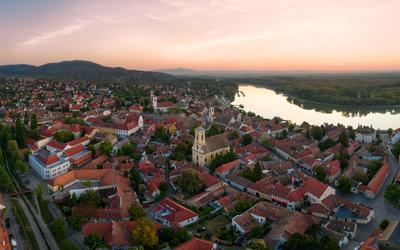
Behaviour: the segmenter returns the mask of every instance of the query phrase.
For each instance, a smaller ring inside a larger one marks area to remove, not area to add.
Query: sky
[[[316,70],[329,71],[400,70],[400,0],[242,0],[55,0],[0,0],[0,64],[12,64],[23,63],[39,65],[51,62],[80,59],[93,61],[107,66],[119,66],[131,69],[153,70],[182,67],[200,70],[238,70],[271,71]]]

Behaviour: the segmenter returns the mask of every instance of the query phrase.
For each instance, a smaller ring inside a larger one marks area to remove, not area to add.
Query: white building
[[[50,180],[65,173],[69,170],[71,165],[69,160],[62,156],[62,152],[57,154],[52,154],[47,150],[41,150],[35,154],[31,154],[29,157],[29,164],[42,178],[46,180]]]
[[[355,139],[357,142],[364,143],[371,143],[375,142],[376,138],[376,133],[374,129],[373,128],[365,127],[358,127],[355,133]]]

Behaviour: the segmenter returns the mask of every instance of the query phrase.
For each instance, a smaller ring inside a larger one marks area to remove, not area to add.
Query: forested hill
[[[174,76],[164,73],[144,71],[130,70],[119,67],[108,67],[87,61],[75,60],[73,61],[65,61],[57,63],[51,63],[40,66],[35,66],[23,64],[15,65],[8,65],[0,66],[0,75],[7,76],[21,76],[42,78],[58,80],[71,80],[82,81],[105,82],[111,82],[115,83],[122,82],[139,82],[143,83],[150,82],[157,82],[174,78]]]

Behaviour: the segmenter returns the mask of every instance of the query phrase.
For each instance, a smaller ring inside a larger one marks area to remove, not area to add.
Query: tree
[[[352,126],[348,126],[347,129],[348,137],[352,139],[355,139],[355,132]]]
[[[142,207],[137,205],[132,205],[129,209],[128,211],[130,215],[132,220],[136,220],[140,218],[145,217],[146,215]]]
[[[49,228],[51,231],[54,237],[57,241],[62,241],[60,240],[65,239],[66,235],[66,234],[63,221],[60,219],[55,219],[54,221],[49,224]]]
[[[181,244],[182,243],[187,241],[191,239],[192,237],[191,235],[186,229],[180,228],[162,227],[164,228],[159,229],[158,233],[160,244],[167,243],[168,243],[169,247],[173,248]]]
[[[385,191],[384,196],[385,198],[391,202],[396,205],[399,205],[400,203],[400,187],[396,184],[392,183],[390,184],[389,184]]]
[[[21,160],[17,160],[14,164],[14,169],[17,170],[18,170],[24,173],[28,172],[29,168],[27,164]]]
[[[382,230],[385,230],[388,225],[389,225],[389,221],[387,219],[383,219],[385,220],[382,220],[379,226]]]
[[[341,144],[345,147],[348,147],[348,137],[346,131],[344,131],[340,133],[339,138],[340,139],[338,139]]]
[[[311,135],[314,139],[319,141],[320,140],[322,139],[324,135],[324,131],[321,127],[317,126],[312,126],[310,131]]]
[[[14,188],[12,180],[5,168],[0,162],[0,189],[8,192],[14,190]]]
[[[151,248],[157,246],[158,243],[158,239],[157,232],[154,225],[152,221],[146,218],[139,218],[137,221],[137,225],[132,231],[132,241],[133,245],[141,245],[145,247]]]
[[[213,123],[212,123],[208,131],[207,130],[207,135],[210,136],[216,135],[220,134],[224,132],[224,129],[221,129],[217,124]]]
[[[16,161],[21,159],[21,157],[18,150],[18,146],[16,141],[14,140],[10,140],[7,145],[7,152],[8,160],[11,164],[12,163]]]
[[[8,126],[3,125],[1,130],[0,131],[0,144],[3,149],[7,149],[8,142],[11,140],[12,134],[11,128]]]
[[[264,147],[268,148],[272,148],[273,146],[273,144],[270,139],[266,138],[262,139],[261,143]]]
[[[240,200],[236,203],[235,207],[235,211],[239,213],[242,213],[247,210],[254,205],[253,204],[251,201],[247,200]]]
[[[391,136],[392,138],[393,131],[393,130],[394,129],[390,128],[389,129],[388,128],[386,132],[390,138]]]
[[[54,134],[54,138],[59,142],[63,143],[68,142],[74,139],[74,136],[72,132],[68,130],[61,130],[63,131],[59,131]]]
[[[78,250],[78,247],[71,241],[67,239],[63,239],[60,243],[59,245],[59,249],[62,250]]]
[[[139,191],[139,185],[144,183],[140,175],[140,171],[136,168],[135,168],[131,170],[130,176],[131,184],[133,188],[136,192]]]
[[[305,250],[303,249],[312,250],[338,250],[340,249],[339,244],[335,241],[326,236],[322,236],[319,240],[313,237],[308,235],[304,235],[304,236],[298,233],[294,233],[296,234],[291,235],[288,241],[285,242],[282,247],[282,250]]]
[[[400,142],[396,142],[398,143],[394,144],[391,150],[391,151],[396,157],[397,158],[399,157],[400,153]]]
[[[191,194],[197,194],[201,192],[202,191],[204,187],[203,180],[200,174],[197,170],[188,168],[190,169],[184,169],[181,173],[181,174],[178,178],[178,185],[182,190]]]
[[[253,139],[253,137],[249,134],[245,134],[244,136],[243,134],[242,141],[242,145],[246,146],[247,145],[251,144]]]
[[[249,167],[247,167],[243,170],[242,171],[240,175],[245,178],[252,181],[252,182],[256,182],[260,180],[263,176],[262,169],[260,165],[260,163],[256,163],[258,164],[253,168]]]
[[[213,173],[217,167],[218,167],[223,164],[230,162],[236,159],[237,159],[237,155],[232,151],[230,151],[222,155],[217,155],[212,161],[208,167],[211,173]]]
[[[36,130],[38,127],[38,119],[36,114],[34,113],[31,117],[30,125],[30,129],[32,130]]]
[[[104,140],[100,145],[100,149],[101,153],[107,156],[110,156],[112,151],[112,147],[113,149],[111,142],[108,140]]]
[[[352,183],[350,179],[345,176],[343,176],[339,179],[338,183],[338,187],[341,192],[346,193],[350,192],[352,185]]]
[[[168,143],[169,141],[169,136],[164,126],[160,126],[156,128],[154,134],[154,138],[162,141],[163,142]]]
[[[168,190],[168,184],[165,182],[161,182],[159,186],[160,191],[166,193]]]
[[[324,182],[325,182],[326,179],[326,175],[325,170],[323,166],[318,166],[316,169],[316,177],[319,181]]]
[[[124,145],[120,148],[119,152],[120,151],[119,153],[122,155],[131,156],[131,157],[133,156],[135,151],[135,147],[134,144],[128,143]]]
[[[146,184],[139,184],[138,189],[139,192],[141,193],[145,193],[147,189],[145,185]]]
[[[229,138],[231,140],[233,140],[239,138],[240,135],[239,134],[237,131],[234,130],[230,133]]]
[[[339,152],[339,156],[338,154],[337,159],[339,160],[340,164],[340,166],[342,170],[348,167],[348,162],[349,156],[345,149],[343,149]]]
[[[256,250],[267,250],[268,248],[265,241],[262,239],[254,239],[251,244],[251,249]]]
[[[21,147],[25,146],[25,144],[27,133],[26,129],[23,123],[22,123],[20,118],[18,117],[16,121],[15,134],[15,138],[19,147]]]
[[[102,248],[106,247],[106,245],[104,239],[97,233],[95,232],[91,232],[84,240],[84,244],[90,248],[90,249],[94,250],[98,248]]]
[[[318,145],[321,151],[323,151],[332,147],[335,146],[336,143],[331,139],[329,138],[325,140],[319,142]]]
[[[3,151],[0,149],[0,163],[1,165],[4,161]]]
[[[94,208],[95,207],[99,207],[102,201],[100,196],[96,191],[92,190],[88,190],[84,192],[84,193],[80,195],[79,200],[80,204],[86,205],[86,206]]]

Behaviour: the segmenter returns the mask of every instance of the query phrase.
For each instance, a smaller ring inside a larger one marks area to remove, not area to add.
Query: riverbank
[[[241,83],[238,89],[246,95],[236,95],[235,99],[231,104],[237,107],[244,106],[243,110],[252,112],[266,118],[272,118],[276,116],[300,124],[305,121],[311,124],[320,125],[325,123],[342,124],[346,126],[358,127],[359,125],[368,126],[372,126],[377,129],[397,128],[400,117],[400,108],[392,107],[371,107],[337,106],[323,103],[309,102],[303,100],[292,96],[287,96],[275,90],[261,86],[252,84],[247,84]]]

